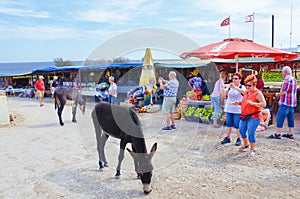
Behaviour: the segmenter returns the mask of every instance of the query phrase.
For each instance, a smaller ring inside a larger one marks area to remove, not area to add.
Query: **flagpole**
[[[291,3],[291,17],[290,21],[291,19],[290,24],[291,22],[290,27],[290,47],[291,49],[292,39],[292,13],[293,3]]]
[[[254,11],[253,13],[253,23],[252,36],[252,40],[254,43],[254,20],[255,22]]]
[[[231,38],[231,26],[230,15],[229,17],[229,22],[230,20],[229,25],[229,38]]]

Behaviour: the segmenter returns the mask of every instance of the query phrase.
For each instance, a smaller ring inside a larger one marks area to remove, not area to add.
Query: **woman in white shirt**
[[[117,94],[117,86],[115,82],[114,81],[114,77],[112,76],[110,77],[109,78],[109,82],[110,86],[108,90],[109,99],[109,103],[114,104],[116,104]]]
[[[241,110],[241,105],[235,105],[232,103],[242,101],[243,97],[243,94],[246,89],[244,85],[241,85],[242,75],[239,73],[233,73],[232,78],[233,82],[229,84],[229,88],[226,91],[228,98],[227,96],[227,101],[225,105],[224,112],[226,112],[226,134],[227,134],[223,141],[222,140],[221,144],[231,143],[231,139],[230,137],[232,132],[232,128],[236,128],[237,139],[235,145],[240,147],[241,143],[241,136],[239,130],[239,126]]]

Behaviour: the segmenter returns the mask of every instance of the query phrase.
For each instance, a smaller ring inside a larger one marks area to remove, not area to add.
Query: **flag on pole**
[[[221,27],[225,26],[230,25],[230,15],[229,17],[224,19],[220,25]]]
[[[245,23],[252,22],[253,22],[253,14],[249,14],[251,15],[247,15],[245,19]]]

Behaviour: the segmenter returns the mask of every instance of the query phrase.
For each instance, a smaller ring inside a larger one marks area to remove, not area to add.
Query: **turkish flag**
[[[230,25],[230,15],[229,17],[224,19],[220,25],[221,27],[224,26]]]
[[[252,22],[253,22],[253,14],[246,16],[245,23]]]

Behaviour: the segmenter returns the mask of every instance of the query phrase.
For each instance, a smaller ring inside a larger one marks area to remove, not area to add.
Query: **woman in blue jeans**
[[[214,115],[213,124],[213,128],[218,128],[219,126],[217,120],[218,122],[218,116],[221,108],[220,101],[220,97],[221,93],[224,89],[224,82],[227,76],[227,74],[224,70],[220,70],[219,72],[220,78],[216,81],[213,92],[211,94],[211,99],[214,109]]]
[[[257,80],[255,76],[256,75],[250,75],[243,81],[245,82],[246,90],[244,94],[243,98],[241,102],[234,102],[235,105],[241,105],[241,119],[239,124],[239,128],[241,136],[243,140],[244,146],[240,147],[240,151],[246,150],[244,149],[249,149],[248,156],[248,157],[252,157],[255,155],[254,150],[255,145],[256,141],[256,129],[260,122],[261,113],[260,115],[260,113],[262,108],[266,106],[266,102],[262,92],[256,88]]]

